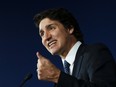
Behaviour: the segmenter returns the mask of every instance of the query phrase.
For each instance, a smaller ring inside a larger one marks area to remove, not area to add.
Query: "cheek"
[[[42,43],[45,47],[45,41],[42,40]]]
[[[47,48],[47,43],[46,45],[45,41],[42,40],[42,43],[45,48]]]

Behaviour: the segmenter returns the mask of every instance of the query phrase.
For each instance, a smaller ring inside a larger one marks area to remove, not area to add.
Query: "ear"
[[[69,33],[72,34],[74,32],[74,28],[73,27],[69,29]]]

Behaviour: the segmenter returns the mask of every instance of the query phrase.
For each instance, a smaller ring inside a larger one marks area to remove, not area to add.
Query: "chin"
[[[49,52],[53,55],[55,55],[57,54],[53,52]]]
[[[58,51],[48,51],[53,55],[58,55]]]

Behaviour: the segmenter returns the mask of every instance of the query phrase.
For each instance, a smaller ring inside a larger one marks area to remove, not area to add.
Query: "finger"
[[[47,59],[38,52],[36,54],[38,58],[39,67],[41,64],[42,66],[46,63]]]
[[[36,54],[39,60],[40,58],[40,62],[42,59],[44,61],[49,60],[43,56],[38,52]]]
[[[36,55],[38,58],[42,58],[43,56],[38,52],[37,51]]]
[[[41,65],[42,64],[38,61],[37,65],[37,69],[39,69]]]

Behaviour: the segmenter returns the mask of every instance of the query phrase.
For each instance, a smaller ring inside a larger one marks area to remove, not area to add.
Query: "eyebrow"
[[[51,24],[50,24],[44,27],[48,28],[52,26],[52,25],[56,25],[53,23]]]
[[[53,25],[54,25],[56,24],[52,23],[45,26],[46,30],[47,29]],[[42,29],[39,29],[39,35],[42,31]]]

